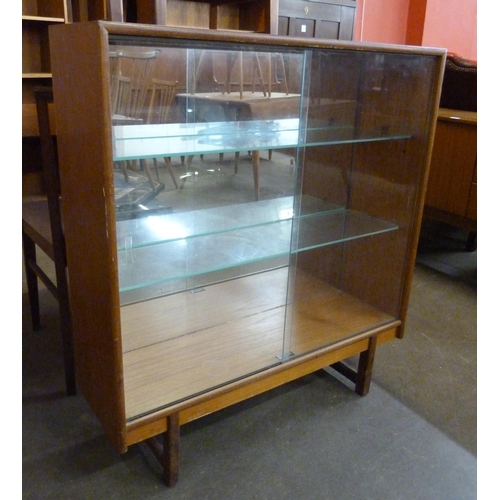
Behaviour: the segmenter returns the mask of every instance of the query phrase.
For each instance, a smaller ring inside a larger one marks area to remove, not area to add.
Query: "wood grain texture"
[[[116,248],[115,224],[109,224],[109,218],[114,218],[114,199],[111,136],[110,99],[107,59],[108,44],[105,32],[98,23],[76,23],[72,25],[54,26],[50,31],[53,68],[58,77],[54,79],[54,99],[56,115],[62,198],[62,206],[65,229],[75,349],[76,370],[79,389],[119,450],[124,450],[124,405]],[[66,28],[71,28],[71,36],[66,36]]]
[[[288,308],[290,331],[284,332],[288,270],[284,268],[207,287],[204,292],[194,294],[186,292],[125,307],[122,314],[123,346],[128,349],[124,354],[124,371],[126,412],[128,420],[200,393],[279,364],[285,337],[290,336],[290,348],[295,355],[301,355],[389,323],[394,318],[298,270],[292,282],[291,304]]]
[[[475,173],[477,153],[477,113],[448,110],[441,110],[438,118],[426,197],[426,206],[460,216],[465,216],[467,212],[472,213],[469,206],[469,196]]]

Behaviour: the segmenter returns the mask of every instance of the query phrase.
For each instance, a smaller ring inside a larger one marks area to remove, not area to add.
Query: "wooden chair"
[[[159,50],[141,51],[116,50],[109,54],[111,82],[111,94],[112,120],[113,124],[138,124],[146,121],[148,111],[145,105],[158,55]],[[138,160],[145,173],[154,191],[156,191],[156,186],[153,180],[149,166],[145,160]],[[120,164],[126,180],[127,180],[126,164]],[[133,168],[132,164],[128,164]]]
[[[168,81],[157,79],[152,79],[151,86],[151,94],[149,102],[149,107],[147,117],[147,124],[156,124],[167,123],[170,110],[178,85],[178,81]],[[178,185],[170,157],[164,157],[164,161],[177,190]],[[158,181],[159,181],[159,176],[157,159],[154,157],[153,161]]]
[[[110,54],[110,60],[112,84],[112,93],[113,95],[114,80],[120,77],[124,77],[130,81],[130,90],[127,95],[127,99],[121,103],[121,110],[120,114],[127,118],[138,119],[144,119],[146,110],[144,106],[153,75],[154,70],[159,52],[158,50],[146,51],[145,52],[119,50]]]
[[[36,88],[35,92],[41,148],[41,159],[47,198],[36,201],[23,201],[22,214],[22,235],[26,278],[28,290],[28,294],[33,330],[41,329],[38,287],[38,278],[58,301],[63,353],[66,388],[67,395],[76,395],[76,388],[73,346],[65,244],[60,206],[60,195],[59,172],[54,144],[50,126],[48,108],[49,102],[53,102],[52,88]],[[55,283],[40,266],[37,261],[37,248],[44,252],[55,264]]]

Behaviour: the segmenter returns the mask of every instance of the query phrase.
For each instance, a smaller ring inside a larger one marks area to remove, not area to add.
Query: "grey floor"
[[[24,499],[107,499],[288,500],[354,499],[383,500],[473,499],[477,497],[476,340],[476,282],[477,252],[464,251],[466,234],[444,225],[426,221],[422,231],[411,296],[406,335],[403,340],[380,346],[375,362],[372,386],[368,396],[359,397],[342,381],[322,371],[218,413],[182,427],[180,481],[174,489],[165,487],[157,464],[143,445],[134,445],[122,456],[115,451],[81,396],[65,397],[58,332],[57,305],[45,289],[41,290],[43,330],[32,332],[23,277],[23,456],[22,489]]]

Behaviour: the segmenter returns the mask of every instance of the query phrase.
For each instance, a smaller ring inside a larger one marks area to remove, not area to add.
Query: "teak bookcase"
[[[421,218],[445,54],[444,50],[293,38],[218,31],[93,22],[51,27],[50,42],[78,385],[117,449],[123,454],[131,444],[150,442],[164,466],[166,483],[174,485],[178,476],[179,426],[330,365],[353,382],[359,395],[368,392],[376,345],[402,337]],[[116,64],[125,52],[156,52],[157,62],[146,88],[143,115],[132,117],[117,112],[119,88],[130,96],[141,95],[126,72],[126,61]],[[175,79],[178,89],[164,124],[150,122],[153,82]],[[168,158],[180,180],[178,188],[167,189],[146,173],[153,158]],[[202,82],[200,67],[208,58],[223,66],[220,78]],[[143,176],[148,196],[135,198],[131,179]],[[359,354],[356,370],[342,362]],[[159,435],[166,439],[162,448],[152,444]]]
[[[22,0],[22,182],[22,196],[39,195],[44,192],[45,187],[42,182],[40,152],[40,144],[34,90],[38,86],[46,86],[51,85],[51,68],[48,29],[50,25],[71,22],[72,18],[70,4],[67,0]],[[49,109],[52,118],[52,105]]]

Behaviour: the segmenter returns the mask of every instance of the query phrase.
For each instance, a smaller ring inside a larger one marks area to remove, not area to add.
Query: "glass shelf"
[[[274,199],[221,207],[168,214],[147,216],[142,218],[122,221],[117,222],[118,251],[122,251],[174,241],[263,226],[292,220],[294,214],[293,197],[289,196]],[[309,196],[301,196],[298,208],[302,217],[326,213],[343,209],[343,207]]]
[[[304,200],[301,216],[293,217],[292,197],[207,210],[142,218],[118,223],[120,292],[123,292],[243,266],[260,262],[270,261],[272,266],[287,265],[290,254],[394,230],[397,226],[352,210],[345,210],[309,197]],[[317,212],[320,206],[326,210]]]
[[[302,132],[299,118],[277,120],[261,121],[226,122],[147,125],[115,125],[113,129],[114,161],[154,158],[166,156],[179,156],[218,153],[228,153],[249,150],[253,151],[296,147],[300,145],[311,146],[363,142],[409,139],[411,134],[402,132],[380,135],[380,131],[374,130],[372,135],[365,132],[362,136],[357,135],[354,126],[347,124],[333,124],[329,121],[316,120],[309,124],[305,136],[305,140],[300,139]]]

